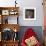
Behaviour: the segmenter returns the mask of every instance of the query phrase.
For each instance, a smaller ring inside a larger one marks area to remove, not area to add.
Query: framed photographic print
[[[24,20],[36,20],[36,8],[32,7],[24,7],[23,10],[23,16]]]

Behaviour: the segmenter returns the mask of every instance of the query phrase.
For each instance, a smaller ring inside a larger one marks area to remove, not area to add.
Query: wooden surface
[[[18,43],[20,42],[16,41],[1,41],[0,44],[0,46],[18,46]]]
[[[18,10],[19,7],[0,7],[0,10],[8,10],[6,9],[10,10],[14,9]]]
[[[6,28],[12,29],[14,31],[15,28],[18,32],[20,28],[20,27],[17,23],[16,25],[14,24],[1,24],[0,27],[1,32],[2,31]]]

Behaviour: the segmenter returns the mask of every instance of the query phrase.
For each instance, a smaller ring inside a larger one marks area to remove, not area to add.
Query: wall
[[[22,26],[43,26],[43,11],[42,0],[17,0],[18,4],[18,6],[20,7],[20,11],[19,24]],[[29,21],[28,19],[28,22],[23,19],[23,8],[25,7],[35,7],[36,9],[36,20],[31,20]],[[5,7],[3,6],[8,7],[6,6],[10,7],[8,6],[14,6],[15,5],[14,1],[16,0],[8,0],[10,1],[6,0],[0,0],[0,6]]]
[[[19,21],[22,26],[43,26],[43,10],[42,9],[44,7],[42,6],[42,0],[27,0],[27,1],[26,0],[20,0],[19,2],[21,2],[20,5],[21,5],[21,8],[20,9],[23,9],[24,7],[36,7],[36,20],[35,21],[32,21],[31,20],[27,22],[27,21],[25,21],[23,20],[23,11],[21,10],[21,14],[19,19],[20,21]],[[21,20],[20,20],[21,17]],[[21,1],[22,1],[22,2]]]

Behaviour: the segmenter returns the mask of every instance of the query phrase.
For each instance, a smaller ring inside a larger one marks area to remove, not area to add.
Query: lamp
[[[15,0],[15,8],[17,3],[16,1],[18,0]]]

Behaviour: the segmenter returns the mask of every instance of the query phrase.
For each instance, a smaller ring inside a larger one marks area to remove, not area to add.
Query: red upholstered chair
[[[32,28],[28,28],[26,32],[25,33],[24,37],[22,39],[21,46],[27,46],[26,42],[24,41],[27,39],[33,36],[34,37],[36,38],[37,42],[38,43],[33,46],[41,46],[41,45],[37,39],[36,37],[37,37],[36,33],[34,32]]]

